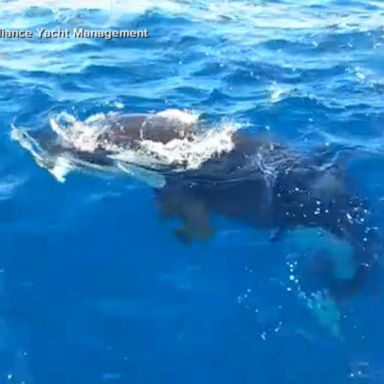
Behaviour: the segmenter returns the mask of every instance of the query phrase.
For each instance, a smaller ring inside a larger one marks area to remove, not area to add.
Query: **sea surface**
[[[306,152],[323,143],[358,147],[362,150],[345,165],[352,188],[369,200],[379,228],[384,222],[384,3],[380,1],[315,0],[257,1],[235,0],[180,0],[106,1],[0,0],[0,28],[14,29],[59,28],[148,29],[148,39],[0,39],[0,383],[69,384],[123,383],[128,384],[235,384],[324,384],[383,384],[384,378],[384,271],[379,271],[358,294],[337,304],[336,324],[318,317],[313,309],[318,292],[302,294],[297,288],[306,268],[299,268],[305,255],[288,242],[270,244],[267,233],[224,218],[217,219],[217,234],[211,241],[187,246],[174,238],[174,223],[160,219],[152,188],[139,180],[120,174],[71,172],[58,180],[38,163],[15,139],[14,130],[50,131],[64,122],[83,128],[111,113],[155,113],[171,110],[202,118],[222,133],[230,126],[266,133]],[[222,145],[222,140],[210,140],[209,148]]]

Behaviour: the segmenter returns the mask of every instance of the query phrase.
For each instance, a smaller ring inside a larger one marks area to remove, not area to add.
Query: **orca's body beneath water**
[[[246,223],[256,228],[266,228],[276,231],[271,240],[278,240],[285,232],[302,228],[317,228],[349,243],[353,250],[354,269],[350,276],[341,278],[336,272],[335,263],[330,264],[326,274],[329,288],[335,296],[349,295],[359,288],[375,259],[378,246],[375,233],[369,226],[369,208],[361,198],[347,187],[343,171],[338,164],[330,161],[335,154],[325,148],[310,157],[299,153],[286,146],[264,137],[236,132],[232,135],[232,149],[212,156],[195,169],[185,169],[174,173],[169,166],[166,171],[156,169],[164,178],[165,184],[155,188],[157,201],[163,216],[178,219],[182,225],[175,233],[185,243],[209,239],[214,233],[211,223],[211,214],[217,214]],[[162,117],[154,118],[150,115],[137,115],[110,119],[109,128],[98,135],[95,146],[90,150],[84,150],[58,140],[34,138],[45,151],[51,154],[69,153],[86,164],[112,167],[111,148],[118,146],[135,149],[143,139],[166,144],[175,139],[193,140],[194,123],[182,123]]]
[[[273,230],[270,241],[276,241],[284,237],[287,232],[305,228],[319,229],[319,235],[328,234],[348,243],[352,247],[354,265],[352,274],[344,278],[341,271],[336,271],[335,261],[329,260],[325,273],[329,287],[334,296],[342,297],[355,293],[360,287],[375,260],[379,245],[375,230],[369,226],[370,209],[365,201],[347,187],[343,171],[338,165],[329,162],[333,155],[325,148],[312,157],[303,156],[280,144],[258,136],[249,136],[238,133],[233,136],[234,150],[209,160],[198,169],[168,176],[165,187],[157,190],[157,201],[163,215],[181,220],[182,226],[175,231],[177,236],[186,243],[210,238],[215,231],[210,224],[210,213],[215,213],[250,225],[256,228]]]

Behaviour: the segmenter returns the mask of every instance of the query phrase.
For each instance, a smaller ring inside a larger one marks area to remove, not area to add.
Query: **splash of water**
[[[172,140],[166,143],[157,142],[150,140],[140,140],[134,150],[124,143],[120,144],[113,142],[99,142],[100,134],[110,129],[110,117],[117,114],[99,114],[93,115],[82,121],[67,113],[61,113],[50,119],[50,128],[57,137],[57,141],[63,149],[62,153],[56,154],[48,149],[44,149],[39,140],[35,139],[23,128],[13,127],[11,137],[32,154],[38,164],[46,168],[60,181],[64,181],[67,174],[71,171],[78,168],[95,168],[95,164],[88,164],[81,160],[76,158],[76,151],[91,153],[102,146],[108,153],[106,157],[115,163],[114,170],[121,171],[140,179],[146,179],[149,172],[139,168],[151,169],[155,170],[164,167],[171,167],[176,170],[197,169],[210,158],[232,150],[234,145],[232,141],[232,135],[239,127],[236,123],[224,122],[204,130],[197,129],[199,115],[193,112],[171,109],[162,111],[151,116],[150,120],[158,118],[161,124],[169,124],[173,127],[197,126],[192,136]],[[164,181],[157,181],[155,185],[163,185]],[[110,167],[104,170],[110,172]]]

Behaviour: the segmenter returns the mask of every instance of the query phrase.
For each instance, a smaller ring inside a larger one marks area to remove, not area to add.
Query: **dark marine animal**
[[[214,234],[211,215],[221,215],[254,227],[274,231],[270,241],[278,241],[286,232],[303,228],[317,228],[350,244],[353,250],[353,272],[347,277],[338,275],[334,262],[329,259],[324,273],[328,286],[335,296],[343,297],[358,291],[376,261],[380,246],[377,234],[370,225],[370,209],[366,202],[347,185],[342,164],[334,159],[337,153],[325,147],[310,156],[295,151],[291,147],[262,136],[246,134],[240,131],[232,134],[233,146],[231,150],[217,154],[205,161],[197,168],[174,172],[171,168],[151,170],[162,176],[166,182],[154,187],[158,205],[162,216],[179,220],[181,225],[176,231],[177,237],[186,244],[199,240],[209,240]],[[55,138],[36,137],[35,139],[51,159],[63,153],[81,161],[83,165],[114,166],[114,160],[110,157],[112,145],[133,149],[137,148],[143,139],[165,144],[174,139],[193,140],[194,125],[155,115],[130,115],[109,118],[108,128],[100,132],[93,150],[83,150]]]

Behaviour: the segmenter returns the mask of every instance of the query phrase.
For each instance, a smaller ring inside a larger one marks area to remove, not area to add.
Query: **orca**
[[[345,174],[345,164],[337,159],[338,152],[333,151],[328,147],[322,147],[314,153],[307,154],[301,153],[287,145],[260,134],[250,134],[240,131],[232,132],[232,145],[228,150],[214,154],[194,168],[174,169],[172,163],[165,167],[153,167],[151,163],[134,164],[135,160],[120,159],[113,151],[116,147],[135,151],[144,140],[165,144],[175,140],[193,141],[196,133],[196,122],[161,113],[154,114],[111,116],[100,130],[92,138],[92,145],[84,148],[70,141],[68,137],[51,133],[47,135],[15,131],[13,137],[32,153],[39,164],[45,166],[62,181],[67,171],[66,162],[57,160],[69,157],[82,168],[98,168],[108,171],[119,169],[135,175],[154,188],[156,202],[163,217],[179,220],[181,226],[175,231],[177,237],[187,245],[195,241],[208,241],[215,233],[211,215],[220,215],[260,229],[269,229],[272,233],[270,241],[279,241],[289,232],[311,228],[348,243],[352,250],[350,260],[343,256],[337,262],[337,257],[327,259],[322,272],[330,290],[335,297],[345,297],[357,292],[377,261],[381,246],[377,231],[370,224],[370,205],[348,186]],[[340,260],[345,260],[345,271]]]

